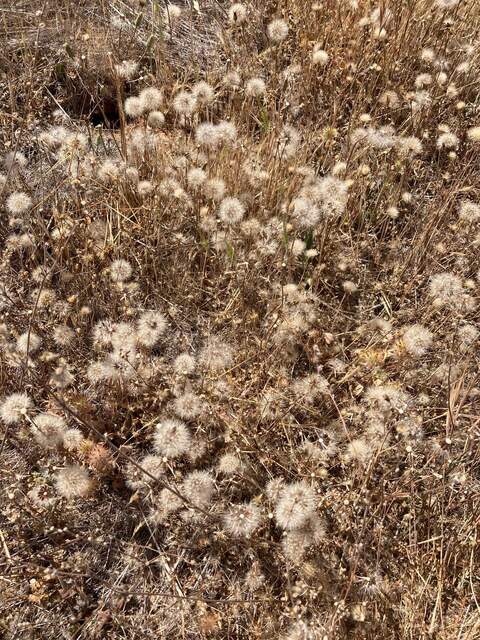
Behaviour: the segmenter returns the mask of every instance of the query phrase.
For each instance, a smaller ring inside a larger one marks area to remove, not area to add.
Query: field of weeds
[[[0,12],[0,635],[8,640],[478,640],[480,636],[480,356],[480,1],[472,0],[255,0],[231,5],[227,0],[185,0],[177,5],[158,0],[2,0]]]

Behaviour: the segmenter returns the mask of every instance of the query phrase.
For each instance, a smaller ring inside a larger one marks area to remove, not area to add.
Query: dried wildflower
[[[113,282],[123,282],[127,281],[131,278],[132,272],[132,267],[130,263],[125,260],[121,259],[117,259],[111,263],[110,268],[110,276]]]
[[[173,107],[178,115],[189,116],[193,115],[197,107],[197,99],[193,94],[186,91],[180,91],[175,97],[173,103]]]
[[[429,283],[429,295],[434,300],[435,304],[455,307],[460,306],[463,298],[463,288],[462,281],[459,277],[452,273],[446,272],[433,275]]]
[[[347,446],[344,456],[344,460],[346,463],[355,462],[362,464],[366,464],[373,454],[374,451],[371,445],[363,438],[357,438],[350,441]]]
[[[65,389],[73,384],[75,379],[68,366],[65,362],[61,362],[58,367],[56,367],[49,380],[49,384],[54,387],[58,389]]]
[[[309,485],[303,481],[299,481],[285,486],[280,492],[279,498],[275,510],[275,518],[278,525],[284,529],[289,530],[297,529],[303,526],[315,513],[316,501],[316,497],[314,492]]]
[[[159,109],[162,104],[163,100],[163,95],[162,91],[154,87],[150,87],[142,90],[138,96],[141,103],[143,113],[144,112],[149,112],[154,111]]]
[[[93,491],[93,482],[89,475],[88,471],[84,468],[78,465],[72,465],[64,468],[56,474],[55,485],[57,492],[63,497],[69,499],[79,497],[86,497]]]
[[[327,64],[329,60],[329,56],[327,52],[318,44],[316,44],[313,49],[311,58],[314,65],[323,66]]]
[[[223,341],[218,336],[212,335],[209,336],[205,345],[199,355],[199,362],[201,366],[212,371],[220,371],[232,365],[233,361],[233,350],[231,346]]]
[[[7,170],[23,168],[27,166],[28,162],[27,158],[21,151],[16,150],[6,154],[3,161],[4,165]]]
[[[458,344],[460,351],[467,351],[477,340],[480,334],[479,329],[475,325],[471,324],[464,324],[459,327],[457,334]]]
[[[280,19],[276,19],[268,24],[267,28],[267,32],[269,39],[276,43],[282,42],[287,37],[289,29],[287,24],[284,20]]]
[[[236,224],[242,220],[245,213],[245,208],[241,201],[234,197],[226,197],[221,201],[219,208],[219,217],[225,224],[232,225]]]
[[[138,465],[129,464],[126,471],[126,478],[125,482],[128,487],[133,490],[137,490],[142,489],[151,485],[155,482],[154,478],[158,480],[164,473],[164,463],[161,457],[153,455],[147,455],[139,461]]]
[[[32,204],[32,200],[29,195],[23,192],[13,192],[7,199],[6,203],[6,207],[9,213],[16,216],[20,215],[24,213],[31,208]]]
[[[450,132],[444,132],[438,137],[436,145],[438,149],[454,149],[458,148],[459,144],[459,140],[457,136]]]
[[[85,439],[82,433],[79,429],[75,428],[70,428],[65,431],[63,435],[63,440],[62,444],[67,451],[73,451],[80,450],[82,443]]]
[[[131,118],[136,118],[141,116],[144,112],[144,106],[142,100],[137,96],[130,96],[125,100],[124,109],[126,114]]]
[[[241,77],[239,73],[235,71],[230,71],[225,75],[223,79],[223,83],[227,86],[232,89],[238,89],[241,84]]]
[[[432,345],[433,339],[433,334],[426,328],[419,324],[415,324],[408,328],[404,333],[402,338],[406,351],[411,355],[415,357],[420,357],[424,355]]]
[[[302,229],[308,229],[316,226],[320,219],[321,213],[318,207],[312,202],[306,198],[298,197],[292,201],[291,206],[292,213],[291,214],[293,223],[298,227]]]
[[[260,78],[252,78],[247,81],[245,88],[245,92],[247,96],[254,97],[259,97],[265,94],[266,90],[266,86],[264,81]]]
[[[43,413],[32,418],[32,432],[35,439],[41,446],[47,449],[52,449],[63,444],[63,440],[67,427],[64,419],[60,416],[48,413]]]
[[[192,88],[192,94],[195,98],[198,105],[205,106],[212,103],[214,100],[215,96],[213,88],[205,81],[201,81],[194,84]]]
[[[325,535],[325,527],[323,521],[316,515],[309,519],[303,527],[287,531],[282,541],[282,547],[285,554],[288,559],[296,563],[300,562],[308,548],[321,542]]]
[[[24,418],[33,408],[33,402],[27,394],[23,393],[13,393],[5,398],[0,406],[0,416],[3,422],[8,425],[12,424],[16,424],[24,419]]]
[[[421,154],[423,150],[423,146],[420,140],[413,136],[406,136],[397,138],[395,145],[398,152],[401,157],[406,158],[413,157]]]
[[[16,344],[17,351],[22,354],[32,354],[36,353],[39,349],[42,341],[40,337],[36,334],[31,331],[27,331],[19,336],[17,339]]]
[[[193,471],[186,476],[182,484],[182,493],[191,503],[199,507],[206,507],[212,500],[215,490],[215,485],[213,477],[206,471]]]
[[[227,476],[236,474],[241,471],[242,467],[241,461],[238,457],[233,454],[225,453],[220,458],[217,465],[217,471],[222,474]]]
[[[412,403],[411,397],[401,389],[387,383],[386,385],[372,386],[368,388],[365,397],[365,401],[371,406],[387,416],[394,412],[401,414],[405,413]]]
[[[167,458],[175,458],[188,453],[192,445],[191,436],[185,424],[181,421],[172,417],[171,419],[166,419],[156,425],[154,436],[154,447],[156,451]]]
[[[459,208],[459,216],[460,220],[468,224],[474,224],[480,221],[480,205],[477,204],[469,200],[461,200]]]
[[[140,197],[144,198],[151,194],[154,188],[151,182],[147,180],[143,180],[138,182],[137,188],[137,192]]]
[[[206,173],[202,169],[197,167],[193,167],[188,171],[187,176],[187,182],[189,186],[193,189],[199,189],[206,180]]]
[[[326,379],[322,376],[320,374],[314,373],[293,380],[291,388],[294,396],[300,401],[306,404],[311,404],[322,394],[329,394],[329,385]]]
[[[240,3],[234,3],[229,7],[228,14],[228,19],[231,24],[236,26],[244,23],[247,17],[247,9],[245,5]]]
[[[480,126],[476,126],[478,127],[474,127],[470,128],[467,132],[467,138],[473,142],[479,142],[480,140]]]
[[[142,312],[137,324],[137,339],[140,344],[148,348],[154,347],[160,337],[165,331],[167,327],[167,321],[165,317],[161,312],[153,310]]]
[[[180,375],[191,375],[195,370],[196,363],[195,362],[195,358],[187,353],[183,353],[178,356],[175,359],[173,366],[175,372]]]
[[[48,509],[54,506],[58,499],[55,495],[52,487],[46,484],[42,484],[34,487],[26,494],[36,508],[43,509]]]
[[[203,412],[204,404],[202,400],[196,395],[189,391],[187,391],[177,398],[176,398],[173,404],[175,413],[176,415],[185,420],[191,420],[199,416]]]
[[[125,80],[129,80],[133,79],[138,69],[138,63],[134,61],[130,60],[125,60],[120,63],[115,65],[114,64],[114,69],[119,77]]]
[[[154,110],[149,113],[147,121],[148,126],[154,129],[159,129],[164,125],[165,121],[165,117],[162,111]]]
[[[262,518],[261,512],[258,506],[252,502],[232,506],[225,514],[223,520],[224,527],[227,532],[233,536],[249,538],[261,524]]]
[[[225,183],[221,178],[214,178],[207,180],[203,183],[202,187],[205,197],[216,202],[221,201],[224,197],[226,188]]]
[[[65,325],[59,325],[54,328],[53,333],[53,339],[55,343],[59,346],[68,346],[75,338],[75,332],[69,327]]]

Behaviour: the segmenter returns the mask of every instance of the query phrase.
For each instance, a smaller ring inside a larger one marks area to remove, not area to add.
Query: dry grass
[[[0,483],[0,627],[6,639],[282,638],[286,640],[397,639],[475,640],[479,637],[480,391],[478,380],[480,202],[479,143],[469,131],[480,124],[479,7],[475,0],[463,0],[444,11],[435,0],[391,0],[378,3],[331,0],[246,3],[248,19],[240,26],[228,25],[229,3],[212,0],[185,3],[179,18],[155,0],[5,2],[0,9],[0,141],[5,186],[0,185]],[[148,111],[130,118],[131,99],[147,87],[161,88],[164,124],[157,129],[148,125]],[[214,89],[214,99],[185,116],[175,110],[175,97],[204,80]],[[233,123],[215,149],[199,144],[199,123]],[[268,39],[268,26],[274,18],[284,18],[290,31],[279,44]],[[28,394],[32,404],[16,415],[9,404],[13,393]],[[204,180],[222,178],[225,193],[212,199]],[[264,79],[265,94],[249,96],[251,77]],[[116,66],[126,59],[139,64],[126,80]],[[140,319],[147,310],[159,311],[158,330]],[[165,434],[171,417],[184,422],[167,444]],[[329,61],[313,63],[314,50],[326,50]],[[116,260],[126,260],[132,271],[123,276]],[[16,192],[28,194],[32,204],[22,207]],[[237,197],[230,214],[222,197]],[[231,71],[239,74],[239,85],[232,86]],[[101,320],[119,324],[98,330]]]

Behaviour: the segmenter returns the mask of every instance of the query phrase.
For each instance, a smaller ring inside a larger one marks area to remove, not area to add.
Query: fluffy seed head
[[[239,25],[244,23],[247,17],[247,10],[246,6],[240,3],[235,3],[231,5],[228,11],[228,19],[231,25]]]
[[[189,186],[193,189],[197,189],[205,182],[206,178],[206,174],[204,170],[198,167],[193,167],[188,171],[187,176],[187,181]]]
[[[275,510],[275,518],[278,525],[284,529],[289,530],[297,529],[303,526],[315,513],[316,499],[314,491],[304,481],[300,481],[285,486],[281,491]]]
[[[433,334],[426,328],[419,324],[415,324],[408,328],[403,335],[403,343],[407,352],[414,357],[420,357],[424,355],[432,345],[433,339]]]
[[[260,525],[262,518],[260,508],[252,502],[233,506],[228,510],[223,519],[225,530],[230,534],[237,537],[242,537],[249,538]]]
[[[477,204],[469,200],[464,200],[460,202],[459,211],[459,219],[468,224],[472,224],[480,222],[480,205]]]
[[[182,375],[188,375],[192,374],[195,370],[195,360],[192,356],[187,353],[183,353],[178,356],[175,359],[173,366],[175,373]]]
[[[163,101],[163,95],[162,91],[154,87],[150,87],[141,91],[139,95],[139,100],[140,100],[143,112],[148,112],[156,110],[160,107]]]
[[[125,100],[124,109],[126,114],[131,118],[136,118],[141,116],[144,112],[144,106],[142,100],[137,96],[130,96]]]
[[[187,453],[190,449],[192,445],[191,436],[185,424],[181,421],[172,417],[171,419],[166,419],[156,425],[154,436],[154,447],[157,452],[167,458],[176,458]]]
[[[16,343],[18,352],[24,354],[34,354],[40,347],[42,341],[40,337],[31,331],[29,332],[27,331],[19,336]]]
[[[193,471],[186,476],[182,485],[182,492],[195,506],[206,507],[211,501],[215,491],[215,483],[210,473],[203,471]]]
[[[467,138],[473,142],[480,142],[480,126],[476,126],[478,127],[474,127],[470,128],[467,132]]]
[[[7,199],[6,205],[7,209],[11,214],[16,216],[20,215],[24,213],[31,208],[32,204],[32,200],[28,194],[21,192],[13,192]]]
[[[93,482],[87,470],[79,465],[72,465],[66,467],[57,473],[55,481],[56,491],[62,496],[68,499],[79,497],[85,497],[89,495],[93,488]]]
[[[33,401],[26,393],[13,393],[4,399],[0,406],[0,416],[3,422],[8,425],[20,422],[33,408]]]
[[[226,187],[225,186],[225,182],[220,178],[212,178],[203,182],[203,192],[205,197],[216,202],[221,201],[224,197]]]
[[[174,409],[176,415],[185,420],[191,420],[199,416],[202,412],[204,404],[200,398],[192,392],[187,391],[173,401]]]
[[[429,295],[441,305],[459,306],[463,295],[462,279],[452,273],[446,272],[442,272],[431,277],[429,285]]]
[[[147,121],[149,127],[153,129],[159,129],[164,125],[165,121],[165,117],[162,112],[157,110],[152,110],[149,114]]]
[[[265,82],[260,78],[252,78],[247,81],[245,88],[245,92],[247,96],[254,97],[259,97],[265,94],[266,88]]]
[[[47,449],[53,449],[63,444],[64,435],[67,429],[65,421],[63,417],[53,414],[47,413],[43,413],[32,418],[32,432],[35,439],[41,446]]]
[[[270,40],[277,43],[283,41],[287,37],[289,29],[287,24],[284,20],[280,19],[276,19],[268,24],[267,29],[267,33]]]
[[[145,311],[139,318],[137,326],[137,339],[140,344],[148,348],[152,348],[167,328],[167,321],[165,317],[161,312],[153,310]]]
[[[110,268],[110,276],[113,282],[123,282],[129,280],[132,274],[132,267],[130,263],[125,260],[121,259],[117,259],[111,263]]]
[[[315,47],[312,53],[312,63],[316,65],[323,66],[327,64],[329,60],[329,56],[327,52],[319,47]]]
[[[233,350],[231,346],[223,341],[218,336],[210,335],[199,356],[199,361],[201,366],[212,371],[220,371],[230,366],[233,361]]]
[[[210,104],[214,101],[215,96],[213,88],[205,81],[201,81],[194,84],[192,88],[192,93],[196,100],[198,104],[204,106]]]
[[[186,91],[180,91],[175,97],[173,103],[173,107],[177,114],[185,116],[191,116],[197,108],[197,99],[193,94]]]
[[[218,216],[225,224],[232,225],[236,224],[242,220],[245,213],[245,208],[241,201],[234,197],[226,197],[221,201]]]

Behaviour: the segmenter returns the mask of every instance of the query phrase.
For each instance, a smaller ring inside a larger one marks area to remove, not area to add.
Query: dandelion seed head
[[[229,7],[228,14],[228,19],[231,25],[239,25],[243,24],[246,20],[247,16],[247,9],[245,5],[241,3],[234,3]]]
[[[189,452],[191,448],[192,444],[191,436],[187,427],[183,422],[175,418],[170,418],[162,421],[156,425],[153,442],[156,451],[167,458],[177,458]]]
[[[245,207],[241,201],[234,197],[226,197],[221,202],[219,207],[218,216],[225,224],[234,225],[238,223],[243,219],[245,212]]]
[[[13,192],[7,199],[6,203],[6,207],[9,213],[13,215],[18,216],[23,214],[30,209],[32,205],[32,201],[30,197],[27,193],[21,192]]]
[[[140,97],[136,96],[131,96],[126,99],[124,105],[124,109],[127,116],[131,118],[137,118],[141,116],[144,112],[144,106]]]
[[[123,259],[117,259],[111,263],[109,270],[110,270],[110,277],[113,282],[124,282],[129,280],[132,274],[133,270],[131,264],[127,261]]]
[[[254,97],[259,97],[265,94],[266,90],[266,86],[264,81],[260,78],[250,78],[247,82],[245,86],[245,92],[247,96]]]
[[[223,522],[226,532],[236,537],[250,538],[254,532],[258,529],[262,521],[262,515],[259,507],[252,502],[230,507],[223,517]]]
[[[282,42],[287,36],[289,31],[288,24],[282,19],[275,19],[268,24],[267,28],[267,32],[269,39],[276,43]]]
[[[34,406],[31,397],[24,393],[13,393],[6,397],[0,405],[0,416],[3,422],[8,425],[19,423],[31,412]]]
[[[192,116],[195,111],[197,107],[197,101],[196,97],[191,93],[186,91],[182,91],[177,93],[174,99],[173,103],[173,107],[177,114],[183,116],[188,117]]]
[[[43,413],[32,418],[31,430],[36,441],[43,447],[47,449],[53,449],[63,444],[63,441],[67,428],[65,421],[61,416],[49,413]]]
[[[204,402],[197,395],[190,391],[186,391],[173,402],[174,411],[176,415],[185,420],[191,420],[201,415],[204,409]]]
[[[17,351],[22,354],[32,354],[36,353],[39,349],[41,345],[42,341],[38,335],[31,331],[29,332],[27,331],[19,336],[16,343]]]
[[[180,375],[191,375],[195,370],[196,363],[194,357],[187,353],[182,353],[176,357],[174,361],[173,366],[175,372]]]
[[[56,474],[55,481],[55,486],[59,495],[68,499],[79,497],[86,497],[93,491],[93,482],[87,470],[79,465],[70,465],[72,466],[67,466]]]
[[[213,88],[205,81],[199,81],[193,85],[192,89],[192,93],[196,100],[198,105],[205,106],[210,104],[214,101],[215,95]]]
[[[186,476],[182,484],[182,492],[188,500],[198,507],[206,507],[211,501],[215,492],[215,483],[213,478],[208,471],[193,471]]]
[[[301,527],[314,515],[316,506],[316,497],[314,492],[308,484],[302,480],[285,486],[281,491],[275,509],[275,520],[280,527],[287,530],[297,529]]]
[[[153,110],[148,114],[147,125],[153,129],[160,129],[165,123],[165,118],[164,114],[160,111],[156,110]]]
[[[159,109],[163,102],[163,92],[159,89],[155,87],[150,87],[142,90],[138,97],[140,101],[142,109],[142,112],[150,112],[155,111]]]

